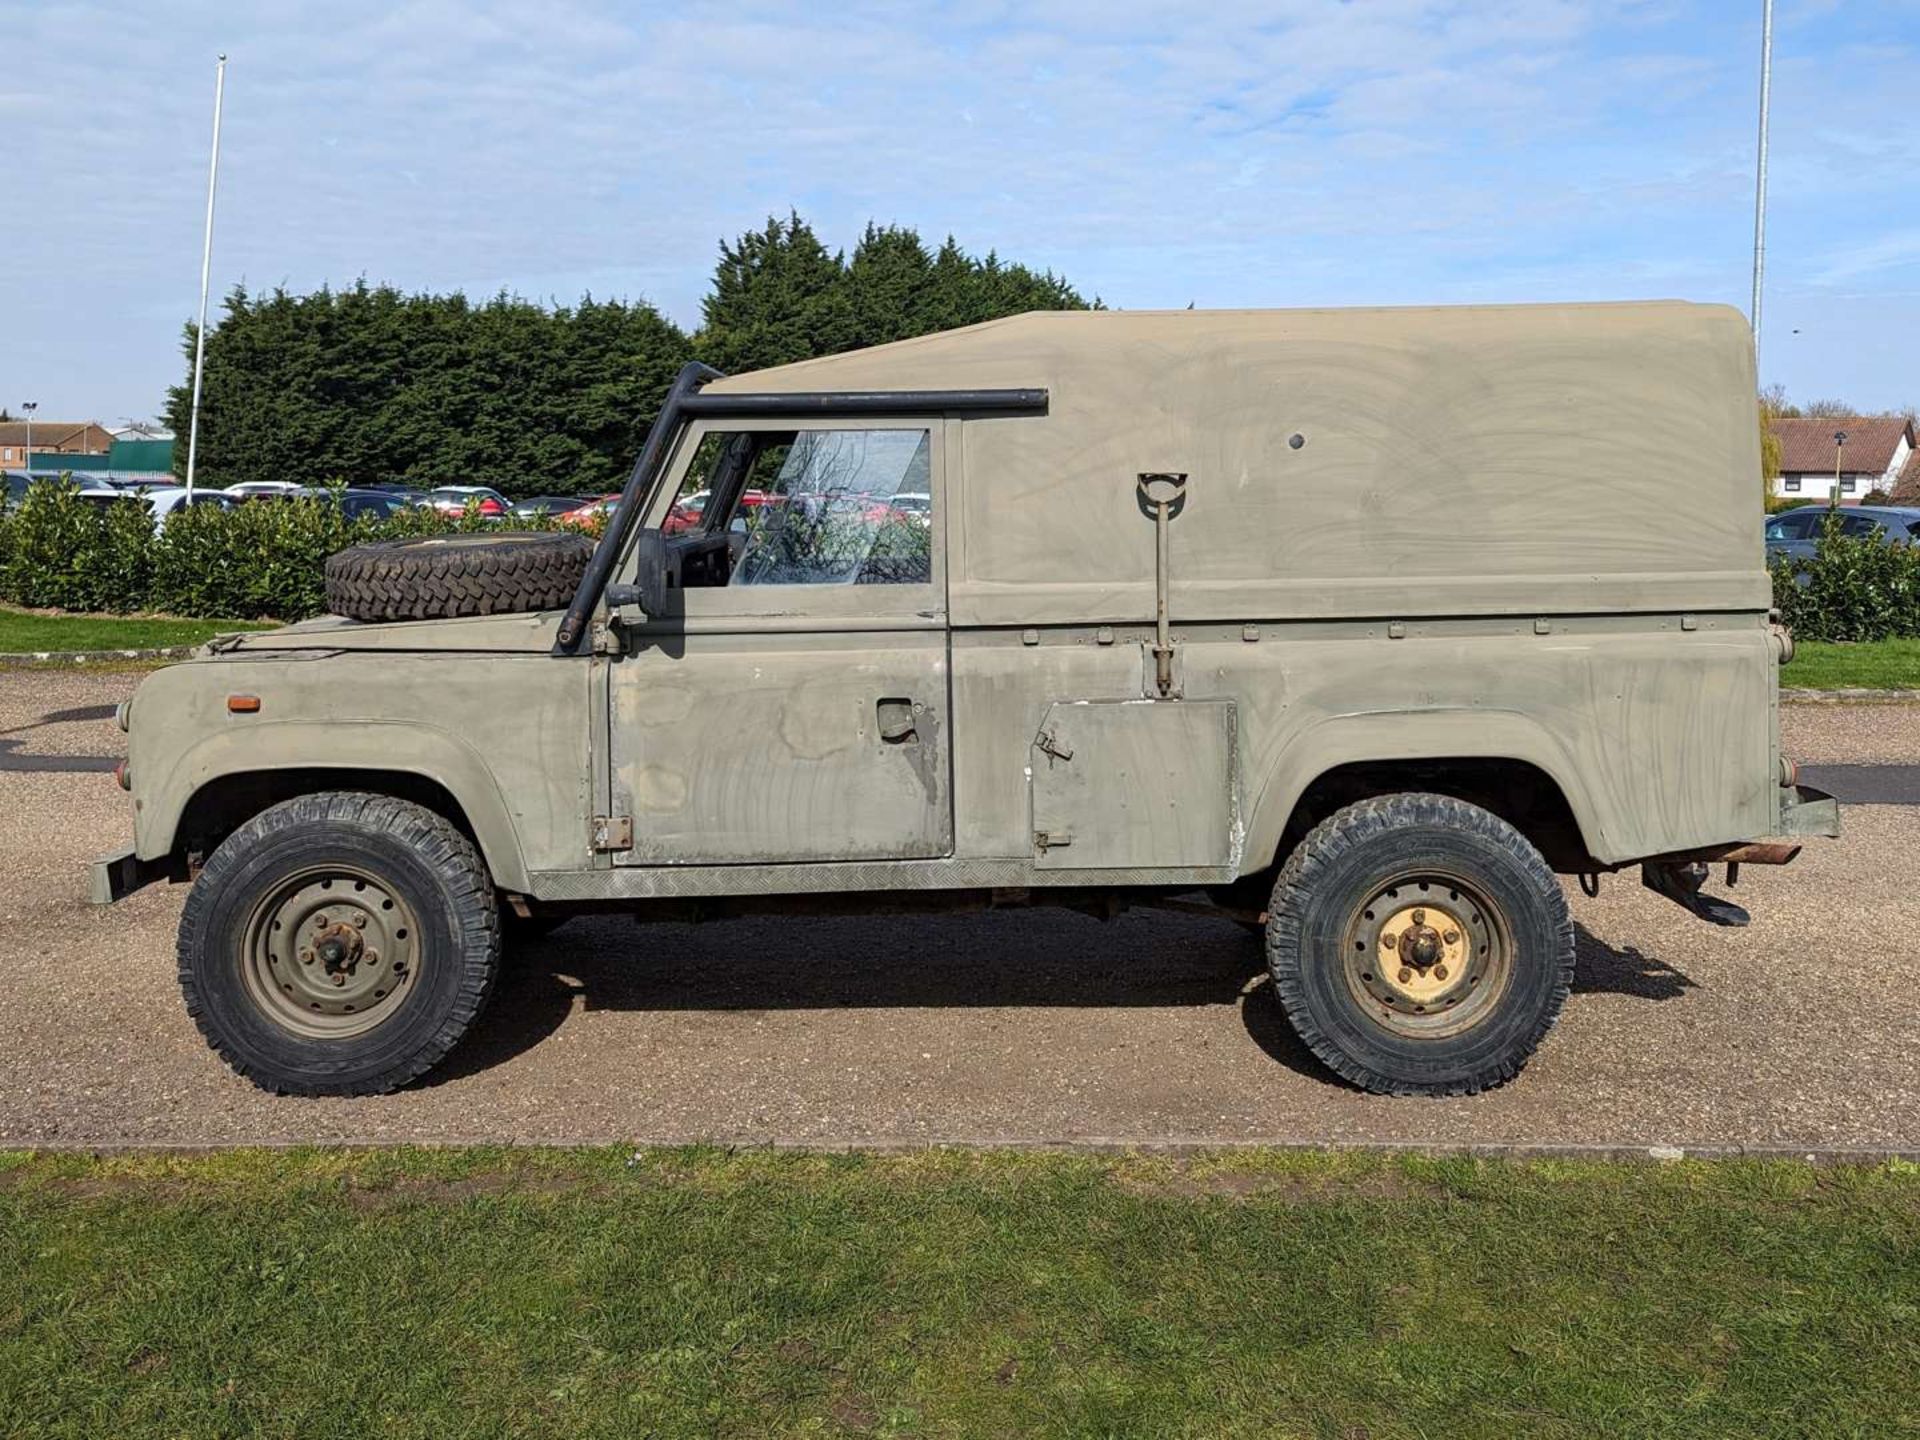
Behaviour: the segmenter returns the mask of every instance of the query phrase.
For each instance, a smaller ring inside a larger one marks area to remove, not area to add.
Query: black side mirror
[[[669,559],[666,539],[658,528],[649,528],[640,533],[635,548],[637,588],[641,607],[650,618],[662,618],[667,612],[668,567]]]

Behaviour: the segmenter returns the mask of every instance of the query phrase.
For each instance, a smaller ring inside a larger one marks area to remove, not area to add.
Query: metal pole
[[[31,479],[32,465],[32,436],[33,414],[38,407],[38,402],[23,402],[22,408],[26,415],[26,436],[25,469]]]
[[[210,168],[208,183],[192,395],[190,414],[189,452],[185,479],[186,503],[192,504],[197,456],[197,433],[204,361],[211,256],[226,56],[220,54],[217,65]]]
[[[1774,0],[1764,0],[1756,180],[1755,225],[1751,308],[1750,315],[1757,361],[1761,341],[1765,259],[1765,238],[1773,33]]]

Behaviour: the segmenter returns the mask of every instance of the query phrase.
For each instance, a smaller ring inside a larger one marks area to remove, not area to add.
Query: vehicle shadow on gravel
[[[1576,967],[1572,990],[1574,994],[1595,993],[1617,994],[1659,1002],[1673,999],[1698,986],[1689,976],[1665,962],[1634,947],[1616,947],[1594,935],[1587,927],[1576,922]]]
[[[442,1083],[488,1070],[538,1046],[560,1028],[573,1010],[728,1012],[854,1008],[1147,1007],[1238,1005],[1246,1034],[1268,1057],[1305,1076],[1332,1078],[1295,1035],[1271,992],[1259,936],[1213,919],[1136,910],[1106,922],[1062,911],[1023,910],[955,915],[733,919],[696,925],[635,923],[620,917],[582,917],[544,939],[524,941],[508,954],[492,1004],[463,1044],[426,1083]],[[1657,1002],[1675,998],[1695,985],[1685,974],[1636,949],[1613,947],[1577,923],[1575,993],[1614,993]]]
[[[576,1005],[595,1010],[750,1012],[842,1008],[1157,1007],[1236,1005],[1243,999],[1248,1031],[1267,1053],[1305,1074],[1324,1074],[1270,1000],[1259,937],[1229,922],[1146,910],[1131,910],[1107,922],[1063,911],[1040,909],[945,915],[734,919],[696,925],[635,923],[618,917],[584,917],[509,954],[488,1013],[428,1083],[476,1074],[532,1048],[556,1031]]]

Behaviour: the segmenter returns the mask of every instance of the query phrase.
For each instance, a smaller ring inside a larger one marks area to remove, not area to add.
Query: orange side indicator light
[[[227,709],[233,714],[249,714],[258,712],[261,708],[260,698],[254,695],[235,694],[227,696]]]

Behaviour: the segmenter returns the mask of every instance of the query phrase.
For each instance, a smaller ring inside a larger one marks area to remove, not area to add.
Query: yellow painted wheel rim
[[[1394,875],[1376,885],[1353,913],[1344,938],[1344,966],[1350,992],[1371,1020],[1398,1036],[1433,1039],[1459,1034],[1485,1021],[1497,1006],[1511,978],[1513,951],[1510,928],[1497,906],[1466,877],[1441,871],[1420,871]]]

